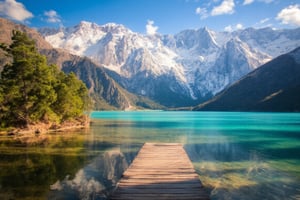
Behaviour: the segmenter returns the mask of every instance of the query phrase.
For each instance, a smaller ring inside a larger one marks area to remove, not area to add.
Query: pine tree
[[[62,120],[65,120],[79,116],[83,113],[81,112],[87,108],[85,107],[88,102],[88,92],[86,86],[76,77],[74,73],[71,73],[67,75],[63,74],[65,73],[60,73],[59,76],[59,82],[56,86],[55,88],[58,97],[56,102],[54,103],[53,107],[56,112],[60,113]]]
[[[86,99],[88,95],[86,87],[74,74],[66,75],[57,69],[54,65],[48,66],[46,58],[38,53],[34,41],[29,38],[26,34],[19,31],[13,31],[12,44],[8,47],[1,45],[0,47],[8,53],[13,59],[12,64],[5,65],[0,78],[0,113],[1,126],[26,126],[33,123],[40,122],[60,122],[63,120],[77,117],[82,115]]]
[[[3,104],[6,108],[6,114],[5,119],[12,123],[23,126],[30,124],[42,119],[47,116],[48,112],[52,113],[50,106],[56,99],[55,90],[50,86],[53,81],[50,70],[46,62],[46,58],[38,53],[34,41],[28,38],[27,35],[19,31],[13,31],[12,43],[7,50],[9,54],[13,57],[13,63],[5,65],[1,75],[1,84],[4,96],[5,96]]]

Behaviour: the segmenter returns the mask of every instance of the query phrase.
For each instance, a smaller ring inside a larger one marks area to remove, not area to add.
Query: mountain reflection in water
[[[300,114],[294,113],[269,113],[175,112],[94,112],[92,116],[93,122],[90,129],[75,132],[52,134],[44,144],[25,145],[6,136],[0,136],[0,199],[6,200],[13,199],[48,199],[52,200],[67,199],[106,199],[109,194],[115,187],[122,174],[130,164],[141,147],[146,142],[177,142],[183,144],[203,184],[209,190],[211,200],[242,200],[262,199],[275,200],[280,199],[295,200],[300,199],[300,141]]]
[[[115,148],[110,150],[109,150],[93,159],[93,161],[83,168],[78,171],[72,179],[68,176],[63,180],[59,180],[49,187],[53,190],[49,193],[49,199],[106,199],[110,192],[113,190],[124,171],[128,167],[135,155],[135,153],[132,153],[125,155],[121,152],[120,148]]]

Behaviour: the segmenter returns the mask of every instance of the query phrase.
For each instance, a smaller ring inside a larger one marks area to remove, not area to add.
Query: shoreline
[[[64,131],[72,130],[76,130],[80,129],[80,130],[89,128],[89,126],[79,125],[74,125],[72,126],[67,126],[55,129],[49,129],[46,131],[41,132],[37,133],[36,131],[32,130],[14,130],[15,132],[8,131],[4,131],[0,132],[0,136],[8,137],[9,138],[14,141],[26,146],[39,145],[47,145],[53,134],[59,134],[68,136],[66,135]]]
[[[8,130],[4,130],[0,131],[0,135],[6,134],[9,135],[28,134],[33,133],[38,134],[42,133],[55,132],[60,132],[65,130],[72,129],[85,128],[90,126],[90,121],[91,123],[90,117],[86,115],[70,120],[67,120],[59,124],[58,123],[46,122],[39,122],[32,124],[27,125],[27,127],[11,127],[6,129]]]
[[[66,121],[61,124],[49,123],[40,123],[28,125],[26,128],[20,128],[12,127],[5,130],[0,131],[0,136],[9,137],[13,140],[21,142],[23,144],[29,145],[36,144],[43,144],[47,142],[49,137],[54,133],[59,133],[63,134],[65,131],[83,129],[88,129],[90,126],[90,121],[89,117],[84,117],[74,120],[70,121]]]

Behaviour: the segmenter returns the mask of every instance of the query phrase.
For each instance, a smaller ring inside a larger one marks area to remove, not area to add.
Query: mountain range
[[[101,25],[84,21],[73,27],[53,29],[45,28],[37,30],[0,18],[0,41],[9,45],[12,30],[16,29],[24,31],[36,41],[39,51],[47,57],[49,63],[53,63],[59,66],[63,71],[76,73],[78,77],[84,81],[89,90],[96,109],[136,109],[140,108],[157,109],[198,105],[214,97],[222,91],[238,81],[249,73],[258,70],[260,66],[283,54],[287,53],[300,46],[300,29],[274,30],[270,28],[256,29],[251,28],[230,32],[218,32],[210,30],[206,27],[195,30],[184,30],[174,35],[146,35],[134,32],[122,25],[112,23]],[[0,69],[9,59],[0,51]]]
[[[110,23],[101,26],[93,23],[83,21],[79,25],[67,28],[51,29],[47,28],[38,30],[53,47],[64,49],[79,56],[85,56],[104,68],[109,75],[128,91],[135,94],[147,97],[167,107],[175,107],[196,105],[212,97],[234,82],[263,64],[280,55],[288,52],[300,46],[300,28],[288,30],[274,30],[270,28],[258,29],[250,28],[233,32],[215,32],[205,27],[195,30],[184,30],[174,35],[145,35],[133,32],[122,25]]]
[[[6,19],[0,18],[0,42],[8,45],[12,43],[11,38],[13,30],[19,30],[25,33],[36,42],[36,45],[40,53],[46,56],[49,64],[55,64],[62,70],[67,73],[74,72],[87,86],[94,105],[94,109],[100,110],[103,109],[123,109],[121,110],[130,109],[162,109],[162,106],[144,97],[135,95],[127,91],[123,88],[106,73],[104,68],[96,64],[87,57],[82,57],[72,54],[65,50],[55,48],[46,41],[40,33],[36,30],[20,24],[15,23]],[[10,58],[6,56],[4,52],[0,48],[0,71],[6,63],[10,62]]]
[[[216,111],[273,111],[280,112],[284,111],[295,112],[300,112],[300,47],[286,54],[282,55],[267,63],[252,72],[251,72],[210,100],[194,108],[194,110]]]

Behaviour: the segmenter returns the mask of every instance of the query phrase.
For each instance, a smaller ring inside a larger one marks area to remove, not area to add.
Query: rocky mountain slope
[[[0,18],[0,43],[9,44],[11,43],[12,30],[19,30],[26,33],[36,41],[37,47],[40,53],[46,56],[49,64],[55,64],[65,72],[74,72],[80,79],[84,81],[88,88],[96,109],[125,109],[148,108],[161,109],[161,106],[146,98],[137,96],[130,93],[125,90],[118,84],[105,72],[104,68],[96,64],[86,57],[82,57],[71,54],[66,50],[53,48],[37,31],[23,25],[17,24],[6,19]],[[0,70],[6,63],[10,61],[8,57],[1,50],[0,55]]]
[[[31,38],[35,38],[36,44],[39,50],[40,49],[49,49],[53,48],[49,43],[44,40],[44,39],[36,30],[30,29],[29,28],[25,26],[20,24],[16,24],[8,20],[1,18],[0,19],[0,43],[9,44],[13,41],[11,41],[12,34],[12,30],[19,30],[23,32],[26,32]],[[4,65],[10,61],[10,58],[4,55],[6,54],[0,49],[0,71]]]
[[[300,111],[300,47],[289,53],[282,55],[267,63],[244,77],[223,91],[211,100],[208,101],[194,108],[194,110],[200,110],[231,111],[282,111],[289,112]]]
[[[56,47],[65,49],[79,56],[86,56],[105,68],[110,75],[122,86],[129,91],[136,94],[148,97],[162,104],[170,107],[196,105],[210,98],[235,81],[273,58],[300,46],[300,28],[292,30],[274,30],[270,28],[260,29],[250,28],[233,32],[216,32],[203,27],[197,30],[186,30],[174,35],[145,35],[133,32],[122,25],[110,23],[102,26],[88,22],[81,22],[78,26],[56,29],[44,29],[38,30],[44,35],[45,39]]]

